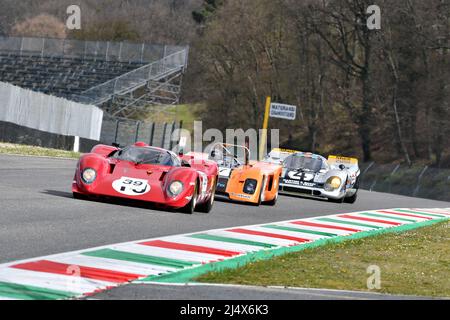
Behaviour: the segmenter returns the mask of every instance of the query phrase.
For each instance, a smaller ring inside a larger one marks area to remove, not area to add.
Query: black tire
[[[181,210],[182,213],[191,214],[193,214],[195,210],[197,204],[198,190],[198,184],[196,183],[193,195],[191,201],[184,207]]]
[[[79,193],[73,192],[73,198],[79,200],[86,200],[87,198],[87,197]]]
[[[339,203],[339,204],[343,203],[345,198],[338,199],[334,199],[328,198],[328,201],[332,203]]]
[[[266,202],[263,204],[270,206],[275,206],[277,202],[278,196],[278,191],[274,199]]]
[[[215,197],[216,185],[215,183],[214,185],[210,197],[206,203],[203,203],[198,205],[196,210],[199,212],[204,213],[210,213],[213,207]],[[217,182],[217,179],[216,180]]]
[[[356,202],[358,193],[357,191],[353,196],[345,198],[344,201],[345,203],[354,204]]]

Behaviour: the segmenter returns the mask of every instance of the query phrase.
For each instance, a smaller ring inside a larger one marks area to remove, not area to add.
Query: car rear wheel
[[[195,187],[191,201],[184,207],[181,210],[181,212],[188,214],[193,214],[197,205],[198,189],[196,183]]]
[[[211,209],[212,210],[215,198],[216,185],[215,183],[212,189],[211,194],[211,195],[207,202],[204,203],[197,206],[197,211],[204,213],[210,213]]]
[[[271,206],[275,206],[277,202],[278,196],[278,191],[273,199],[264,203],[266,205]]]

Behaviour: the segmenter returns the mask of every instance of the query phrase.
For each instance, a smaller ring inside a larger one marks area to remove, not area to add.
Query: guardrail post
[[[393,175],[397,172],[400,167],[400,164],[398,164],[391,173],[390,175],[389,182],[389,193],[391,193],[392,189],[392,182],[391,180]]]
[[[430,167],[426,166],[424,168],[418,177],[417,185],[413,193],[413,196],[416,197],[420,189],[420,184],[423,177],[423,176],[428,169]]]
[[[154,135],[155,127],[155,123],[153,123],[151,124],[149,144],[151,146],[153,146]]]
[[[164,148],[165,143],[165,139],[167,127],[167,123],[164,123],[164,126],[162,138],[161,148]]]
[[[45,42],[45,38],[43,38],[42,41],[41,56],[42,58],[44,56]]]
[[[135,143],[138,142],[139,134],[140,126],[141,122],[139,121],[137,121],[136,126],[135,142]]]
[[[143,63],[143,59],[145,47],[145,46],[144,42],[142,45],[141,54],[140,62]]]
[[[173,140],[172,138],[174,133],[176,129],[176,122],[173,122],[172,124],[172,128],[170,136],[170,139],[169,150],[172,150],[173,146]]]
[[[115,132],[114,143],[117,143],[118,134],[120,122],[120,120],[116,120],[116,127]]]

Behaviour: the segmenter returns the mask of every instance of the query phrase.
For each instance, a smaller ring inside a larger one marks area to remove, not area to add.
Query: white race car
[[[276,164],[281,164],[283,168],[282,176],[280,180],[279,191],[280,194],[285,194],[326,199],[333,202],[338,202],[355,203],[359,187],[359,181],[360,171],[357,159],[337,156],[331,156],[327,159],[319,155],[292,150],[282,149],[273,149],[266,157],[264,161]]]

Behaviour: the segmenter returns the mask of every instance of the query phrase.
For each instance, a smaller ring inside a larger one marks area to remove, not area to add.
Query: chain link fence
[[[96,59],[110,61],[145,63],[156,61],[188,48],[183,46],[159,45],[139,43],[118,42],[87,41],[64,39],[40,38],[18,37],[0,37],[0,52],[5,53],[13,53],[23,55],[35,55],[49,57],[76,58],[85,59]]]
[[[394,164],[377,164],[373,163],[366,163],[361,165],[361,174],[360,187],[365,190],[403,195],[407,196],[446,201],[450,201],[450,169],[443,169],[426,166],[414,166],[410,167],[406,165]]]
[[[179,136],[176,136],[176,130],[182,128],[182,122],[156,123],[129,120],[125,119],[110,118],[106,116],[104,116],[101,137],[101,142],[107,144],[118,144],[122,146],[133,144],[139,141],[144,142],[152,146],[159,147],[170,150],[178,144]]]

